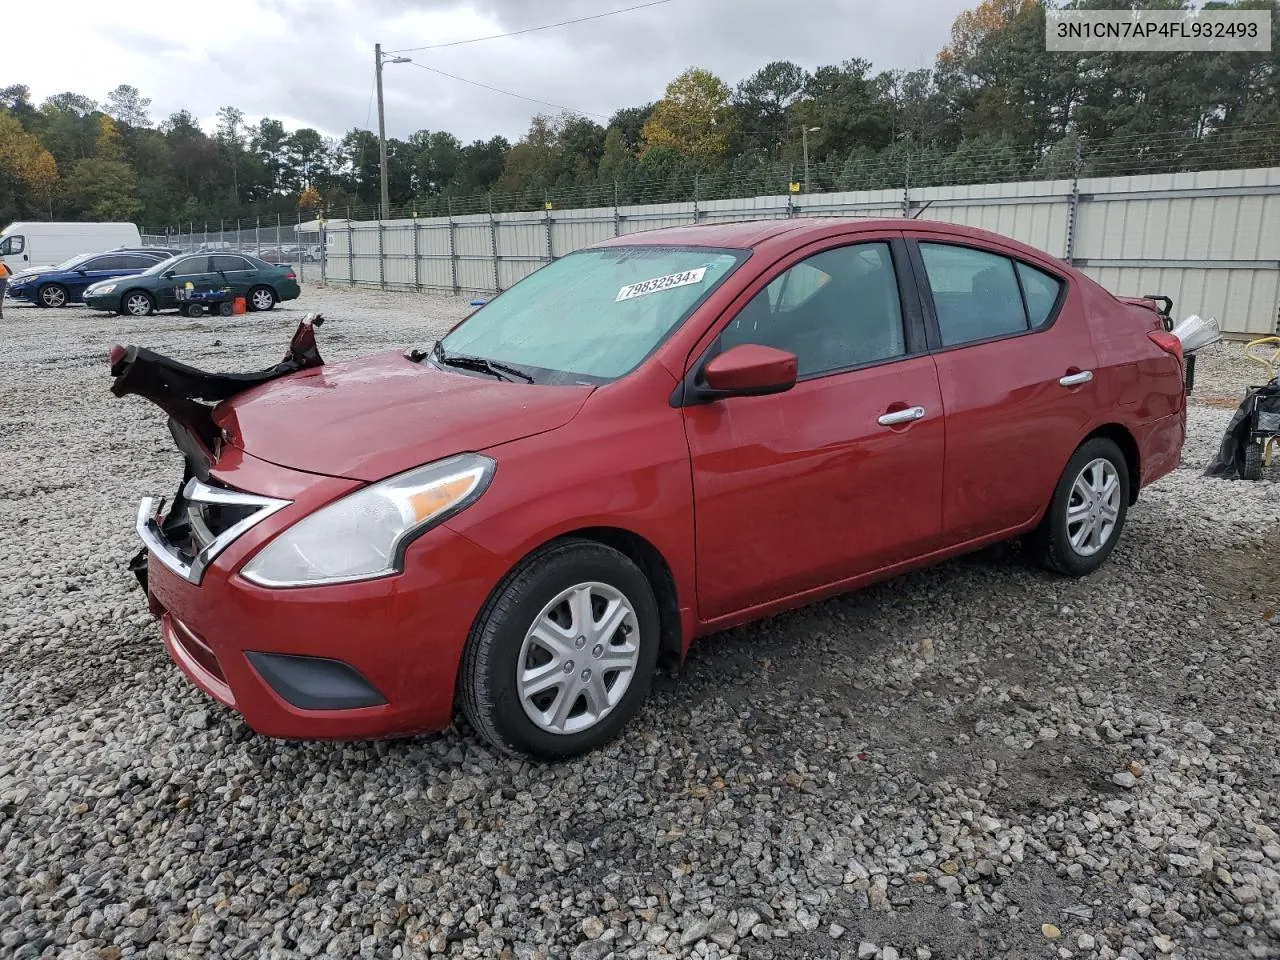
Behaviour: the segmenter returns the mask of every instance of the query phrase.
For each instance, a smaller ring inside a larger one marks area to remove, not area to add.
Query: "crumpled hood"
[[[292,469],[371,482],[459,452],[474,451],[555,429],[574,417],[594,388],[586,385],[549,386],[507,382],[481,375],[441,370],[427,362],[414,363],[396,351],[306,370],[252,388],[218,405],[213,420],[229,437],[228,442],[255,457]]]

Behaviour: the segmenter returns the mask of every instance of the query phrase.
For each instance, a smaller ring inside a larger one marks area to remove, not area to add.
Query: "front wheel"
[[[1099,437],[1082,444],[1069,461],[1059,481],[1045,517],[1031,538],[1032,551],[1040,564],[1059,573],[1077,577],[1086,576],[1102,566],[1119,540],[1127,514],[1130,485],[1128,464],[1119,447],[1110,439]]]
[[[136,290],[125,294],[121,301],[122,313],[131,316],[138,317],[147,316],[155,312],[156,306],[154,300],[148,292]]]
[[[260,286],[252,289],[249,293],[247,299],[247,305],[250,310],[257,311],[267,311],[272,309],[277,301],[274,291],[270,287]]]
[[[477,618],[464,653],[459,678],[459,698],[464,715],[478,733],[503,752],[549,759],[569,757],[592,750],[614,738],[641,707],[650,687],[659,649],[659,612],[652,588],[643,571],[622,552],[592,541],[573,539],[556,542],[532,556],[501,584]]]
[[[50,283],[39,288],[38,295],[38,301],[41,306],[51,308],[59,308],[65,306],[69,300],[69,292],[62,284]]]

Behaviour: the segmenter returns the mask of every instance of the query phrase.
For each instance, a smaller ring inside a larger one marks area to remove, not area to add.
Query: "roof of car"
[[[599,247],[639,244],[664,244],[749,249],[784,239],[787,245],[794,247],[834,234],[913,228],[934,231],[956,237],[995,243],[1029,254],[1052,259],[1052,255],[1007,236],[972,226],[924,219],[814,216],[788,219],[764,219],[667,227],[612,238],[595,245]]]

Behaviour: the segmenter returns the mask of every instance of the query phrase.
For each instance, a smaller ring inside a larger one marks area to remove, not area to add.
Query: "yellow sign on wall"
[[[800,192],[801,184],[797,182],[793,182],[789,184],[789,189],[791,193],[796,193]]]

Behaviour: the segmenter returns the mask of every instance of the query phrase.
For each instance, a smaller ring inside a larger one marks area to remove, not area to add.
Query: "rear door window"
[[[212,262],[212,270],[225,272],[248,271],[253,269],[252,265],[242,257],[229,255],[216,255],[211,258]]]
[[[951,346],[1025,332],[1029,326],[1013,261],[1003,256],[974,248],[957,245],[921,242],[919,246],[933,298],[942,345]]]

